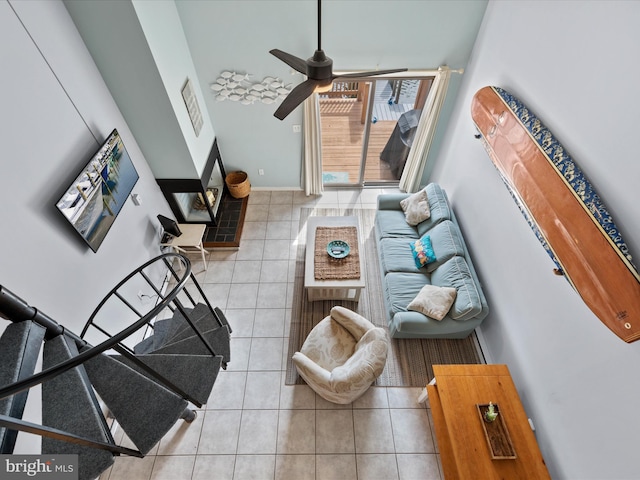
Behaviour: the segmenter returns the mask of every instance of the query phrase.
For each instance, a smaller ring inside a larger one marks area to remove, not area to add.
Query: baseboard
[[[476,328],[475,331],[478,342],[479,353],[484,357],[486,364],[493,364],[494,362],[489,350],[489,349],[482,331],[480,328]]]
[[[291,187],[293,186],[277,187],[272,187],[268,186],[260,187],[256,187],[252,185],[251,188],[252,191],[303,191],[303,189],[299,186]]]

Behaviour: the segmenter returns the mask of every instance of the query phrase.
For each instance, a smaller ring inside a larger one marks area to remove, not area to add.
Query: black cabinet
[[[214,142],[204,169],[201,178],[189,179],[156,179],[176,218],[179,223],[196,223],[214,226],[218,225],[225,197],[229,195],[225,182],[226,175],[216,138]]]

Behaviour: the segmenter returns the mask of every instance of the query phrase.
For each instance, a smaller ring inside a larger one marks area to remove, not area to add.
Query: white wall
[[[208,89],[223,70],[252,73],[257,81],[267,76],[276,76],[295,85],[304,80],[302,75],[291,75],[289,67],[268,53],[274,47],[305,59],[311,56],[317,45],[317,2],[313,0],[246,0],[242,1],[222,0],[204,2],[195,0],[175,1],[199,78],[227,171],[239,169],[247,171],[253,186],[300,188],[302,136],[292,131],[292,125],[302,123],[302,112],[299,108],[282,121],[272,117],[277,105],[256,104],[247,106],[234,102],[217,102]],[[339,70],[406,67],[412,69],[431,69],[447,63],[451,68],[465,67],[486,6],[486,0],[453,1],[365,0],[323,1],[322,20],[322,48],[334,61],[334,69]],[[453,78],[448,99],[452,104],[456,97],[458,80]],[[449,105],[442,114],[443,124],[447,124]],[[258,169],[264,169],[264,176],[258,176]]]
[[[63,4],[51,0],[13,1],[0,0],[0,54],[3,73],[0,77],[0,130],[2,153],[0,161],[0,223],[3,229],[0,239],[0,285],[10,290],[78,334],[91,312],[115,284],[133,269],[159,254],[156,214],[170,215],[170,211],[137,144],[104,83]],[[139,207],[127,201],[97,253],[93,253],[54,205],[91,156],[113,128],[117,128],[140,177],[133,191],[141,196],[143,204]],[[0,331],[7,323],[0,319]]]
[[[637,78],[640,73],[640,2],[591,1],[587,2],[561,1],[492,1],[489,5],[465,75],[433,177],[447,189],[462,226],[487,293],[491,312],[481,328],[492,361],[509,365],[528,413],[534,420],[541,449],[554,479],[639,479],[637,453],[640,431],[638,366],[640,362],[640,342],[626,344],[605,327],[564,280],[552,274],[553,265],[520,214],[479,141],[473,139],[474,129],[470,116],[470,102],[474,92],[486,85],[501,86],[516,95],[550,128],[588,176],[613,215],[638,263],[640,259],[640,206],[637,199],[640,164],[637,160],[637,114],[640,101]]]
[[[185,41],[172,2],[133,4],[131,0],[107,0],[98,2],[79,0],[64,0],[64,3],[99,69],[101,74],[120,110],[127,121],[151,167],[156,178],[199,178],[213,141],[213,127],[209,124],[204,128],[199,139],[192,133],[184,134],[190,121],[186,116],[186,106],[180,104],[182,83],[193,71]],[[147,38],[136,9],[140,10],[142,18],[146,20],[153,16],[154,9],[158,10],[157,29],[151,28],[151,38]],[[167,43],[168,51],[157,52],[164,44],[160,30],[166,28],[166,38],[174,40]],[[206,114],[203,118],[205,123],[210,123]]]
[[[166,90],[166,96],[172,107],[198,176],[201,177],[215,138],[215,134],[204,102],[204,98],[177,11],[175,3],[157,0],[132,0],[134,8]],[[196,135],[181,92],[188,77],[201,112],[203,122],[200,133]]]

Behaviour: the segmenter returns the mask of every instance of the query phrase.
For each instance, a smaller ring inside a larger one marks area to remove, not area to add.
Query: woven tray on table
[[[343,280],[360,278],[359,249],[357,231],[356,227],[352,226],[346,226],[342,227],[317,227],[316,231],[314,257],[314,275],[316,280]],[[329,242],[335,240],[341,240],[347,242],[350,248],[350,252],[344,259],[336,259],[330,256],[327,251],[327,246]]]

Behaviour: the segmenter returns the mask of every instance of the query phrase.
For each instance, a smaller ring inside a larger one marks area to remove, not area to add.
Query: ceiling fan
[[[333,81],[338,78],[356,78],[407,71],[407,68],[386,70],[369,71],[335,75],[332,70],[333,60],[327,57],[321,47],[321,0],[318,0],[317,30],[318,42],[318,47],[311,58],[304,60],[278,49],[271,49],[270,53],[297,71],[307,76],[307,80],[296,86],[287,96],[273,115],[282,121],[287,116],[315,91],[329,91]]]

